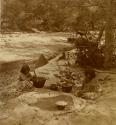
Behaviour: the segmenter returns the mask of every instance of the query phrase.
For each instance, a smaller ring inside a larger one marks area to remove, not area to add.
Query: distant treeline
[[[31,31],[32,29],[36,29],[40,31],[42,30],[47,31],[77,31],[78,29],[85,30],[89,28],[90,29],[94,29],[98,28],[102,25],[103,25],[105,18],[105,12],[103,8],[98,6],[92,6],[98,3],[95,1],[100,1],[98,0],[93,0],[91,4],[89,0],[4,0],[2,3],[2,30],[7,31]]]

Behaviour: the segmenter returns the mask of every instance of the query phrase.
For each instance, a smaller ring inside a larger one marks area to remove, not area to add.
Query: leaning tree
[[[107,5],[106,7],[107,13],[106,25],[105,30],[105,49],[104,53],[105,57],[104,67],[106,68],[110,67],[112,63],[112,58],[113,50],[114,46],[113,48],[114,42],[114,10],[116,6],[115,7],[116,2],[113,0],[108,0],[106,1]]]

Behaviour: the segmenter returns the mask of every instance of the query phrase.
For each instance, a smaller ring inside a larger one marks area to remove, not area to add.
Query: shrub
[[[98,46],[98,43],[96,42],[90,41],[86,38],[80,37],[79,39],[78,37],[75,43],[75,47],[76,46],[78,52],[77,57],[77,61],[76,61],[80,66],[84,67],[88,66],[97,67],[103,67],[104,61],[104,55],[102,51]]]

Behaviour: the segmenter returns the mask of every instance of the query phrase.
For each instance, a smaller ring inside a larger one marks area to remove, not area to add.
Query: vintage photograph
[[[0,125],[116,125],[116,0],[0,0]]]

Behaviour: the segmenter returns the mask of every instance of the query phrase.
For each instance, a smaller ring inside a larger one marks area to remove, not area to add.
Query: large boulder
[[[5,109],[2,113],[2,109],[0,112],[0,125],[38,125],[51,125],[51,122],[55,123],[54,119],[57,119],[63,112],[63,114],[67,114],[68,112],[72,112],[76,110],[78,111],[82,110],[85,106],[85,102],[83,99],[75,98],[75,97],[68,94],[58,93],[59,92],[48,91],[43,89],[39,89],[41,90],[37,92],[31,92],[25,93],[14,99],[9,100],[7,103],[7,109]],[[57,101],[61,101],[59,100],[64,100],[68,102],[69,107],[68,109],[63,111],[59,111],[55,105]],[[62,121],[58,120],[57,122],[59,123]],[[65,125],[65,121],[63,121],[64,123]],[[53,125],[57,125],[57,123],[56,124]]]

